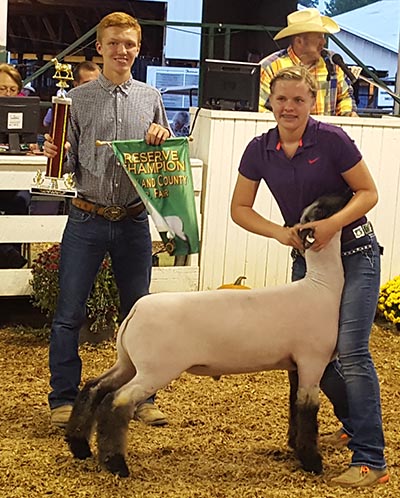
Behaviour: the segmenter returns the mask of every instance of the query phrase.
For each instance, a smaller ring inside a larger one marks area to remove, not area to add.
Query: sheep
[[[66,440],[73,455],[80,460],[92,456],[89,440],[96,421],[98,457],[103,467],[122,478],[130,474],[125,460],[128,425],[138,404],[181,375],[185,371],[196,375],[217,376],[281,369],[297,373],[290,376],[291,386],[289,417],[289,445],[294,449],[303,469],[318,474],[322,472],[322,460],[318,447],[318,435],[319,383],[326,366],[334,355],[337,339],[340,302],[344,279],[340,250],[340,230],[325,248],[319,251],[305,250],[308,272],[303,280],[269,288],[254,289],[244,292],[225,290],[152,294],[139,299],[119,328],[117,339],[117,361],[106,373],[86,383],[76,400],[66,431]],[[325,218],[342,208],[348,199],[341,196],[323,196],[303,211],[302,222]],[[300,232],[306,250],[312,243],[312,230],[306,229]]]

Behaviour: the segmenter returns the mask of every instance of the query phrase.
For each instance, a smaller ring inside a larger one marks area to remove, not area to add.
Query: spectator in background
[[[21,93],[22,95],[27,97],[36,96],[36,91],[31,82],[29,82],[22,88]]]
[[[175,137],[188,136],[190,131],[190,114],[186,111],[177,111],[173,117],[171,128],[173,133]]]
[[[30,195],[28,191],[6,191],[4,190],[0,192],[0,214],[15,215],[21,215],[28,214],[30,199]],[[0,97],[13,97],[21,95],[22,85],[22,78],[17,69],[10,65],[4,63],[0,65]],[[21,244],[11,244],[5,243],[0,245],[0,268],[22,268],[28,261],[21,255]]]
[[[316,8],[308,8],[300,11],[295,11],[287,16],[288,26],[280,31],[274,38],[274,40],[290,37],[290,45],[286,48],[272,54],[261,60],[260,96],[259,105],[259,112],[265,112],[269,109],[270,81],[280,69],[298,65],[306,67],[317,82],[317,95],[311,114],[324,115],[356,116],[356,106],[353,96],[353,91],[350,80],[337,65],[333,64],[329,57],[329,50],[327,61],[320,55],[326,43],[325,34],[337,33],[340,29],[336,22],[326,16],[322,16]]]
[[[76,66],[73,71],[73,76],[74,78],[73,83],[74,87],[78,86],[93,80],[97,79],[101,72],[100,67],[95,63],[91,61],[83,61]],[[52,108],[49,108],[43,120],[43,125],[46,127],[50,127],[52,120]]]
[[[21,95],[22,87],[22,78],[20,74],[16,68],[3,62],[0,66],[0,96],[16,96]]]

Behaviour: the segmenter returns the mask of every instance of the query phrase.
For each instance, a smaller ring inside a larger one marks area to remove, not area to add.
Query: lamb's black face
[[[303,224],[309,222],[320,220],[324,218],[323,214],[323,210],[320,205],[318,200],[313,203],[305,208],[302,214],[300,221]]]
[[[340,210],[346,205],[353,195],[350,189],[342,194],[330,194],[322,196],[317,199],[311,204],[304,209],[300,221],[301,224],[303,224],[328,218]],[[303,242],[304,249],[308,249],[314,243],[313,229],[308,228],[299,231],[299,235]]]
[[[299,235],[303,242],[303,246],[304,250],[310,248],[315,241],[314,234],[314,230],[312,229],[307,228],[299,231]]]
[[[300,221],[301,224],[326,219],[342,209],[352,197],[352,192],[348,190],[342,194],[330,194],[322,196],[317,199],[311,204],[304,209]]]

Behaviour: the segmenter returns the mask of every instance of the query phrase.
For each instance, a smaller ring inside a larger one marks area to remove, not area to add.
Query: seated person
[[[174,115],[172,120],[171,127],[175,137],[188,136],[190,131],[190,114],[186,111],[178,111]]]
[[[28,214],[30,199],[30,194],[26,191],[0,191],[0,214],[20,214],[18,215]],[[21,95],[22,85],[22,77],[16,68],[8,64],[2,63],[0,66],[0,98],[6,96],[16,96]],[[21,244],[11,244],[5,243],[0,245],[0,268],[22,268],[28,261],[21,255]]]

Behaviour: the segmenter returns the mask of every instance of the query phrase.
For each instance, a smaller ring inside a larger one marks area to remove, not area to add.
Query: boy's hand
[[[153,122],[150,126],[145,138],[146,143],[149,145],[159,145],[165,142],[166,139],[170,137],[170,131],[162,126]]]
[[[53,143],[53,139],[50,135],[46,133],[44,136],[45,140],[43,147],[43,152],[46,157],[50,158],[54,158],[56,155],[58,151],[58,147]],[[70,147],[70,143],[69,142],[65,142],[65,152],[69,152],[68,151]]]

